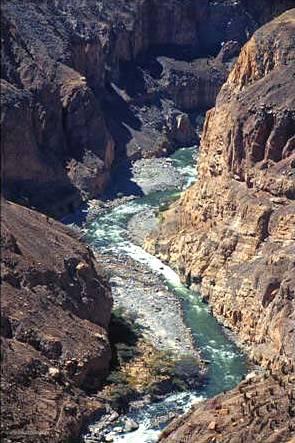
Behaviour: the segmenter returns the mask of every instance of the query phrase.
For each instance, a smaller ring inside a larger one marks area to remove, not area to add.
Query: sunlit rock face
[[[219,395],[200,404],[195,405],[190,412],[171,423],[163,432],[159,442],[169,442],[180,443],[189,442],[208,443],[218,438],[229,443],[244,441],[282,443],[292,443],[295,427],[294,412],[294,404],[292,390],[295,378],[294,373],[287,375],[282,372],[278,372],[271,374],[267,373],[263,375],[252,373],[234,389],[224,394]]]
[[[164,442],[203,442],[220,441],[291,442],[295,432],[293,387],[294,383],[295,327],[294,303],[295,275],[295,209],[294,204],[295,182],[295,94],[294,67],[295,45],[295,10],[293,9],[261,28],[244,47],[227,81],[218,96],[216,106],[208,112],[203,133],[198,171],[198,182],[185,192],[182,198],[164,214],[164,223],[146,242],[147,249],[168,261],[183,275],[183,279],[193,288],[200,290],[211,306],[214,314],[226,325],[237,333],[241,342],[250,350],[250,357],[267,369],[265,374],[250,377],[233,390],[197,406],[189,413],[175,421],[164,431],[160,440]]]
[[[198,169],[198,182],[185,192],[180,201],[164,214],[164,222],[152,238],[147,240],[147,248],[169,262],[182,273],[184,279],[191,285],[201,282],[202,293],[212,306],[214,314],[238,333],[242,341],[251,347],[254,358],[262,364],[276,364],[275,360],[294,357],[294,252],[295,219],[294,196],[295,189],[294,174],[295,158],[294,147],[295,109],[294,57],[295,53],[294,28],[294,9],[259,29],[243,49],[227,81],[218,96],[216,106],[208,112],[203,132]]]

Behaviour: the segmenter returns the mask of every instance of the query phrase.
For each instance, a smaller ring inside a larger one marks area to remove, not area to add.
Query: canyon
[[[170,155],[177,147],[199,144],[199,116],[208,109],[201,138],[196,181],[154,221],[144,242],[146,251],[161,259],[155,265],[169,272],[169,264],[192,293],[200,293],[216,319],[235,334],[241,346],[260,369],[229,391],[197,404],[186,414],[172,421],[159,438],[164,442],[291,442],[295,432],[294,356],[295,352],[294,278],[295,274],[295,132],[295,9],[293,0],[251,2],[247,0],[204,0],[64,1],[2,0],[1,145],[3,199],[1,203],[1,274],[2,282],[1,311],[2,419],[2,435],[6,442],[55,442],[81,438],[81,429],[90,421],[106,412],[105,402],[97,395],[110,369],[112,354],[109,328],[113,303],[109,280],[118,280],[112,291],[124,293],[124,273],[137,271],[140,282],[156,279],[119,255],[107,262],[94,241],[89,247],[82,233],[53,220],[79,209],[87,200],[101,198],[103,205],[107,196],[122,198],[121,174],[126,174],[126,194],[144,189],[134,185],[133,166],[139,162]],[[163,282],[162,286],[151,290],[173,300]],[[143,242],[144,221],[134,218],[136,226],[140,220],[139,242]],[[151,303],[146,310],[157,318],[159,308]],[[135,273],[127,283],[131,298]],[[190,333],[183,333],[190,347]]]
[[[292,6],[292,0],[266,1],[254,8],[247,1],[167,0],[160,2],[149,0],[137,0],[133,2],[89,0],[83,3],[77,0],[65,1],[61,0],[23,3],[19,0],[5,1],[2,5],[1,27],[2,31],[1,115],[2,133],[2,165],[3,191],[6,198],[58,217],[74,210],[85,200],[95,197],[107,189],[113,165],[122,160],[141,156],[167,153],[173,143],[186,142],[190,144],[194,137],[193,129],[186,117],[182,118],[181,114],[196,108],[213,106],[217,94],[227,75],[230,61],[238,52],[239,45],[245,42],[257,27],[272,16]],[[221,55],[214,60],[224,42],[228,42]],[[21,158],[22,168],[14,168]],[[170,57],[174,59],[156,58],[162,55]],[[199,58],[191,66],[190,61]]]
[[[200,285],[202,293],[211,304],[215,315],[222,317],[224,322],[237,332],[245,343],[253,344],[253,357],[261,364],[267,363],[276,355],[288,359],[294,355],[293,325],[292,292],[294,272],[294,159],[294,70],[294,9],[257,31],[243,49],[235,66],[217,99],[216,106],[207,113],[202,138],[198,168],[198,181],[163,216],[163,222],[147,244],[148,249],[174,265],[189,285]]]

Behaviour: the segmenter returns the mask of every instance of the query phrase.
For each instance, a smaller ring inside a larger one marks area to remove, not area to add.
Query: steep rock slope
[[[97,90],[102,87],[105,69],[102,45],[97,36],[98,30],[92,35],[91,11],[86,14],[84,21],[88,28],[84,31],[78,27],[84,12],[77,9],[77,15],[66,14],[62,6],[54,2],[23,2],[16,0],[2,3],[2,69],[1,100],[3,105],[1,121],[3,134],[2,144],[3,170],[3,185],[6,196],[57,215],[67,212],[81,203],[81,198],[92,197],[103,190],[109,178],[110,169],[114,155],[114,143],[108,130],[102,113]]]
[[[294,358],[295,354],[295,312],[294,308],[295,272],[295,143],[295,64],[295,10],[293,9],[261,28],[244,47],[226,83],[219,94],[215,108],[208,112],[202,139],[198,171],[198,182],[183,195],[182,199],[164,214],[164,220],[158,231],[147,242],[147,248],[172,264],[192,288],[200,291],[212,307],[214,315],[238,334],[241,341],[248,347],[254,360],[266,368],[265,375],[257,375],[230,392],[196,406],[191,412],[172,423],[164,432],[161,441],[174,442],[291,442],[295,434]]]
[[[121,149],[115,154],[113,138],[106,124],[104,104],[108,100],[110,84],[119,80],[122,62],[129,62],[152,47],[161,47],[165,54],[172,53],[183,58],[189,54],[202,55],[217,55],[221,42],[232,40],[244,42],[262,20],[281,9],[290,8],[290,1],[268,2],[267,13],[259,8],[255,8],[255,20],[251,15],[251,6],[246,1],[170,0],[159,2],[155,0],[116,1],[76,0],[36,1],[4,0],[1,5],[2,52],[1,117],[2,131],[3,185],[7,198],[12,199],[58,216],[74,209],[83,200],[103,192],[108,182],[114,157],[124,155]],[[111,94],[111,102],[114,94],[117,99],[110,110],[114,120],[120,120],[120,130],[116,140],[124,138],[126,143],[141,127],[142,123],[123,100],[123,109],[120,115],[118,104],[122,99],[116,92]],[[220,82],[215,85],[213,100],[220,86]],[[144,139],[148,139],[151,135],[148,131]],[[146,141],[140,137],[140,144]]]
[[[2,279],[1,292],[1,397],[3,414],[1,422],[2,428],[2,438],[6,437],[9,441],[44,442],[66,441],[68,437],[78,435],[84,418],[103,407],[97,400],[89,398],[89,393],[96,391],[107,372],[111,355],[107,332],[112,302],[109,288],[89,249],[78,241],[69,229],[41,214],[9,202],[2,202],[2,256],[1,275]]]
[[[259,30],[244,48],[233,70],[218,97],[216,107],[208,112],[203,133],[198,170],[198,182],[185,193],[180,201],[164,214],[164,222],[147,247],[175,266],[190,285],[201,283],[201,291],[212,306],[214,314],[239,334],[242,341],[252,347],[253,355],[260,363],[266,363],[280,354],[288,359],[294,356],[294,263],[295,209],[294,204],[295,180],[294,172],[295,160],[294,146],[295,106],[294,98],[295,10],[291,10]]]
[[[191,411],[179,419],[174,421],[162,434],[160,441],[170,443],[210,443],[214,442],[231,443],[293,443],[295,434],[295,403],[294,388],[295,376],[282,373],[273,373],[275,374],[256,375],[244,381],[236,388],[225,394],[220,395],[200,404],[194,406]]]

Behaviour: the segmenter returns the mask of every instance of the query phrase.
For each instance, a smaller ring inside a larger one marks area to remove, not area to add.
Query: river
[[[149,443],[156,442],[164,423],[155,425],[157,416],[165,416],[172,412],[182,413],[188,410],[192,404],[232,388],[237,385],[249,370],[246,357],[232,340],[230,335],[212,316],[208,307],[202,300],[200,295],[187,289],[181,282],[177,274],[168,266],[164,264],[157,258],[149,254],[131,240],[128,228],[130,220],[137,214],[144,215],[147,211],[155,210],[178,197],[181,192],[196,180],[196,147],[179,149],[171,156],[169,161],[178,179],[173,183],[158,189],[151,187],[135,199],[127,201],[110,208],[100,214],[84,225],[84,229],[88,243],[94,248],[109,256],[113,254],[129,257],[139,262],[154,273],[165,283],[167,288],[177,296],[181,302],[184,315],[185,326],[190,330],[202,358],[208,362],[208,370],[206,380],[203,386],[192,392],[178,393],[172,393],[159,402],[149,404],[129,413],[130,417],[138,423],[139,427],[136,431],[124,434],[114,432],[112,441],[116,442],[139,443]],[[92,436],[95,430],[95,423],[90,426],[90,434],[84,437],[85,442],[99,441]],[[151,179],[148,172],[144,177]],[[169,175],[169,166],[167,170]]]

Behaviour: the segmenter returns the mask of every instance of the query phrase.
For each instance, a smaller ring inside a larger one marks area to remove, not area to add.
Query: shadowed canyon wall
[[[133,110],[160,96],[164,115],[175,103],[181,111],[212,106],[237,52],[258,26],[293,5],[293,1],[263,1],[258,4],[248,1],[167,0],[105,1],[39,1],[3,0],[2,7],[1,154],[3,192],[7,198],[58,216],[73,210],[85,200],[103,192],[107,188],[113,164],[122,157],[133,158],[146,152],[134,152],[134,145],[126,146],[143,129]],[[164,216],[164,223],[147,243],[149,249],[171,263],[192,288],[200,289],[218,318],[237,333],[256,361],[268,369],[264,379],[250,380],[227,395],[203,404],[193,417],[188,416],[171,425],[162,437],[170,441],[218,441],[218,432],[228,436],[223,441],[242,441],[259,433],[262,442],[287,441],[293,431],[294,399],[290,386],[294,383],[294,173],[294,10],[261,28],[244,48],[217,100],[216,107],[207,113],[198,168],[199,180]],[[110,354],[107,331],[112,303],[108,286],[90,251],[66,228],[39,213],[12,203],[2,203],[2,314],[1,328],[2,350],[2,399],[6,414],[2,424],[2,435],[15,433],[17,441],[36,442],[39,434],[42,442],[63,441],[78,434],[84,418],[101,409],[101,404],[88,395],[97,388],[108,369]],[[132,63],[140,71],[148,53],[156,54],[156,72],[149,77],[143,68],[133,96],[126,85],[117,94]],[[185,116],[177,121],[180,127],[190,127]],[[264,414],[268,423],[259,421]],[[123,132],[124,144],[119,146]]]

